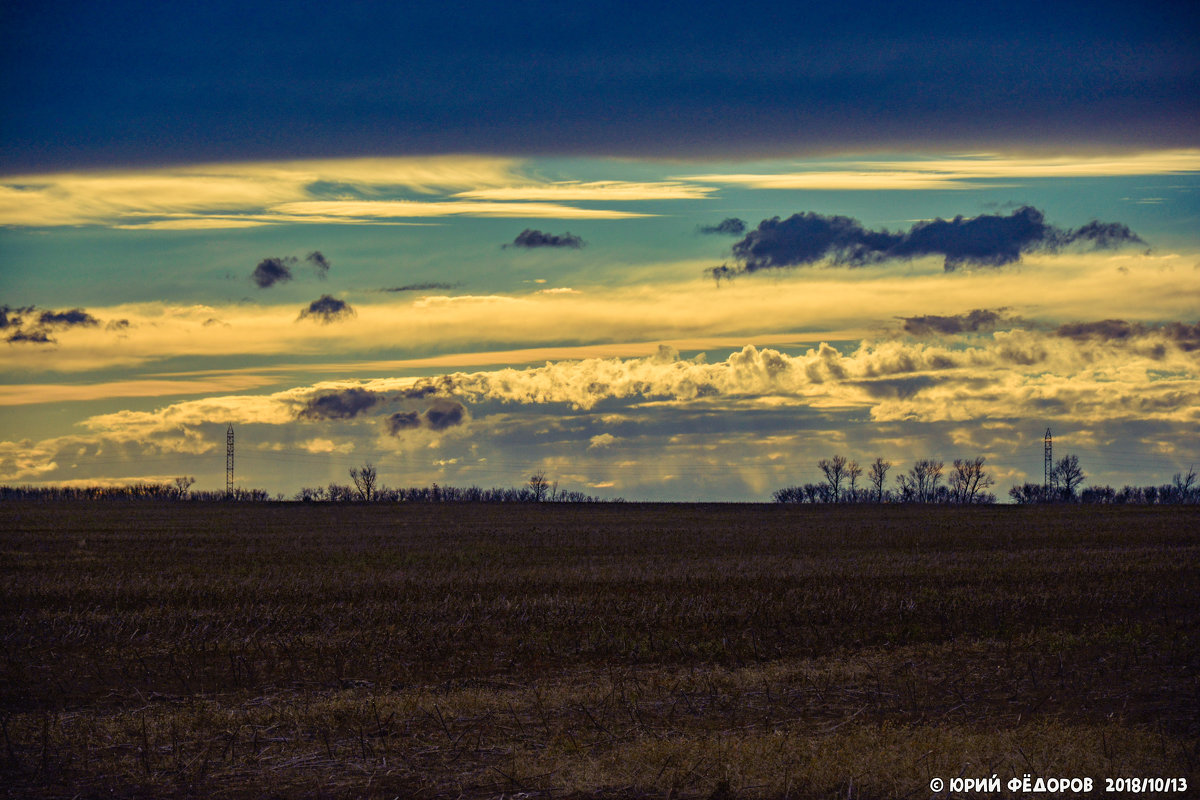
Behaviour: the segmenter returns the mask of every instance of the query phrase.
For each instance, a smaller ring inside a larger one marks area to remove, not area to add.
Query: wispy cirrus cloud
[[[1117,155],[1082,155],[1036,158],[996,155],[949,158],[929,158],[812,162],[802,169],[755,173],[716,173],[682,176],[679,180],[740,185],[755,189],[782,190],[875,191],[980,189],[1027,179],[1105,177],[1139,175],[1166,175],[1200,172],[1200,149],[1179,149]]]
[[[315,200],[280,204],[270,209],[289,221],[300,222],[307,220],[358,222],[382,219],[402,219],[465,216],[503,218],[620,219],[654,216],[646,213],[576,207],[553,203],[472,201],[348,200]]]
[[[113,399],[211,394],[250,390],[277,383],[277,378],[262,375],[244,374],[226,374],[185,379],[168,379],[151,377],[89,383],[49,383],[11,384],[0,386],[0,406],[41,405],[64,402],[82,402]]]
[[[519,174],[521,160],[480,156],[423,157],[350,159],[246,164],[221,164],[153,169],[16,175],[0,178],[0,225],[40,227],[98,225],[128,229],[169,230],[236,228],[283,223],[360,223],[451,216],[620,219],[645,214],[563,205],[568,200],[689,199],[706,196],[716,189],[683,182],[644,183],[610,182],[537,185]],[[440,200],[419,200],[412,196],[442,196]]]
[[[550,183],[495,187],[471,190],[455,193],[454,198],[511,201],[598,201],[611,202],[663,200],[704,199],[718,191],[717,187],[706,186],[683,181],[636,182],[611,180],[586,182],[578,181],[561,181]]]

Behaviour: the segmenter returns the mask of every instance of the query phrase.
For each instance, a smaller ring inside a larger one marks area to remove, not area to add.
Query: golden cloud
[[[1117,155],[1084,155],[1034,158],[993,155],[897,160],[841,161],[809,164],[802,170],[785,172],[710,174],[683,176],[679,180],[743,185],[751,188],[785,190],[934,190],[987,188],[996,184],[981,184],[974,181],[987,180],[1011,181],[1030,178],[1060,178],[1179,174],[1200,171],[1200,148]]]
[[[540,189],[518,174],[519,160],[481,156],[438,156],[434,157],[380,158],[189,166],[140,170],[102,171],[8,176],[0,180],[0,225],[38,226],[107,225],[125,229],[174,230],[250,227],[276,223],[378,222],[398,218],[462,215],[500,217],[620,219],[645,215],[626,212],[586,209],[545,202],[493,202],[499,200],[536,200],[599,199],[616,200],[692,198],[705,196],[714,189],[681,183],[639,183],[609,182],[574,185],[552,184]],[[453,200],[427,202],[378,199],[399,191],[422,194],[449,193]],[[318,199],[315,195],[336,194],[340,186],[348,196]]]
[[[358,315],[333,328],[295,324],[295,306],[177,306],[144,303],[88,310],[99,319],[128,319],[131,325],[119,331],[68,329],[56,334],[57,344],[9,343],[5,359],[9,370],[29,372],[79,372],[221,353],[230,364],[245,356],[274,356],[287,372],[287,364],[320,356],[336,363],[306,367],[312,371],[424,366],[431,368],[534,361],[598,355],[636,355],[651,352],[659,341],[690,350],[752,342],[765,345],[897,336],[901,318],[917,315],[956,315],[972,309],[1006,307],[1014,317],[1052,322],[1119,318],[1131,321],[1191,320],[1200,304],[1200,284],[1183,283],[1160,256],[1093,254],[1030,257],[1018,270],[946,275],[935,260],[854,272],[813,270],[776,276],[769,283],[750,277],[717,287],[701,278],[673,283],[613,288],[587,287],[582,293],[464,296],[438,295],[353,302]],[[442,353],[438,356],[380,361],[377,354],[391,343],[403,343],[405,350]],[[671,269],[700,276],[704,265],[693,261]],[[571,331],[581,351],[562,347],[562,331]],[[256,367],[253,374],[268,375],[272,367]],[[205,324],[218,317],[225,325]]]

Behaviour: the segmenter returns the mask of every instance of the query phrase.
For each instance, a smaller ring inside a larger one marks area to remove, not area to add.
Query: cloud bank
[[[1129,447],[1165,453],[1187,445],[1186,434],[1200,424],[1200,408],[1193,401],[1200,389],[1200,325],[1192,322],[1149,324],[1116,319],[1078,322],[1056,327],[1028,326],[997,311],[980,310],[960,315],[907,316],[941,338],[934,342],[900,339],[785,349],[746,345],[720,358],[683,357],[667,346],[650,356],[546,361],[540,366],[324,382],[260,395],[252,381],[230,394],[177,402],[150,411],[125,410],[86,418],[79,434],[38,441],[0,441],[0,480],[77,478],[71,465],[120,458],[133,465],[149,456],[208,453],[219,468],[226,422],[249,426],[261,452],[294,462],[298,427],[320,427],[321,452],[382,453],[391,480],[504,482],[533,464],[544,464],[557,476],[599,484],[616,479],[625,492],[666,481],[687,463],[698,487],[706,469],[722,480],[743,466],[755,477],[743,491],[759,497],[788,478],[787,472],[864,435],[877,443],[855,454],[902,458],[927,455],[934,442],[949,456],[990,443],[989,462],[1002,470],[1021,470],[1024,459],[1040,469],[1040,435],[1048,424],[1072,430],[1075,442],[1123,433]],[[351,457],[318,468],[343,479]],[[430,473],[433,464],[457,460],[475,467]],[[443,435],[469,429],[470,436]]]

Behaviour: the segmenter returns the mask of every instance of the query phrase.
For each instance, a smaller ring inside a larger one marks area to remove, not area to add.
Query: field
[[[929,798],[933,778],[1092,777],[1100,797],[1107,777],[1200,777],[1200,515],[1193,507],[822,507],[750,505],[342,505],[96,502],[89,504],[0,503],[0,793],[12,797],[520,797]]]

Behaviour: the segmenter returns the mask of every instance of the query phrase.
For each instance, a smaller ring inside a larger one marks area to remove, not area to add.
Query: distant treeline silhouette
[[[504,503],[556,502],[571,503],[625,502],[620,498],[601,498],[578,491],[559,490],[556,482],[551,483],[542,472],[535,473],[523,487],[494,488],[441,486],[436,483],[426,487],[390,488],[380,484],[374,466],[367,462],[363,467],[350,469],[353,484],[345,485],[332,482],[325,486],[305,487],[290,498],[282,494],[271,495],[267,490],[235,488],[229,493],[222,491],[191,491],[194,478],[181,476],[170,483],[142,483],[114,486],[38,486],[0,486],[0,500],[75,501],[148,501],[235,502],[296,501],[310,503],[344,503],[357,502],[386,503],[453,503],[457,502]]]
[[[863,481],[864,470],[855,462],[838,455],[816,462],[823,475],[823,481],[781,488],[772,494],[778,503],[900,503],[991,504],[998,500],[988,490],[996,481],[984,468],[985,458],[955,459],[948,474],[943,461],[930,458],[918,460],[908,471],[897,475],[893,488],[886,484],[892,463],[876,457]],[[1076,455],[1068,455],[1058,461],[1052,469],[1048,485],[1028,483],[1013,486],[1007,494],[1017,504],[1050,503],[1122,504],[1200,504],[1200,488],[1195,470],[1174,474],[1171,483],[1155,486],[1125,486],[1121,489],[1097,485],[1080,488],[1086,476]]]
[[[124,485],[100,486],[0,486],[0,500],[76,501],[80,500],[99,501],[181,501],[212,502],[218,501],[263,502],[272,499],[271,493],[263,489],[251,489],[235,488],[230,494],[223,491],[191,491],[187,488],[180,489],[177,483],[139,483]],[[279,500],[283,497],[278,495],[274,499]]]

